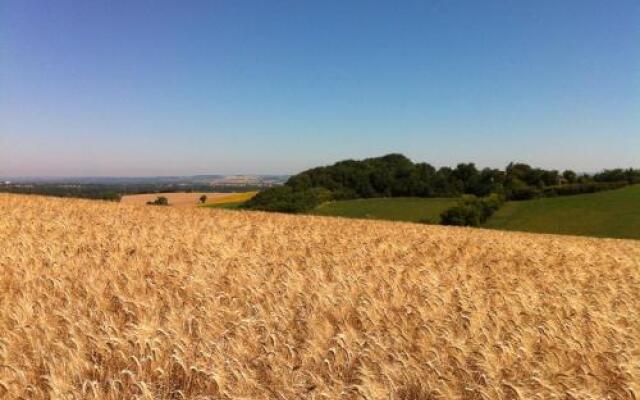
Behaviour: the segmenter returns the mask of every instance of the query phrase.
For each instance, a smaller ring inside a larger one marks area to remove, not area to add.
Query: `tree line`
[[[465,194],[484,197],[494,193],[508,200],[523,200],[543,196],[567,195],[613,189],[628,184],[640,182],[640,169],[620,169],[606,170],[592,175],[580,174],[570,170],[561,171],[536,168],[524,163],[511,163],[503,170],[490,168],[478,169],[474,163],[460,163],[455,168],[447,167],[436,168],[427,163],[415,163],[401,154],[390,154],[385,156],[358,160],[344,160],[331,165],[310,169],[293,176],[283,186],[265,190],[246,203],[245,208],[271,211],[300,212],[311,210],[324,201],[376,197],[458,197]]]

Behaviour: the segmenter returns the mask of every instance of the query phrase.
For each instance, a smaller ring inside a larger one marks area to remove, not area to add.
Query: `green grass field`
[[[631,238],[640,239],[640,185],[634,185],[625,188],[598,193],[515,202],[507,202],[495,215],[491,217],[483,227],[495,229],[548,233],[579,235],[620,238]]]
[[[388,220],[417,222],[423,220],[427,220],[433,223],[438,223],[440,213],[451,206],[455,205],[457,199],[443,198],[374,198],[372,199],[363,199],[340,201],[326,203],[321,205],[312,212],[312,214],[319,215],[358,218],[383,219]]]
[[[521,231],[603,237],[640,239],[640,184],[616,190],[589,194],[513,202],[508,202],[483,225],[484,228]],[[310,213],[317,215],[390,220],[415,222],[426,221],[437,224],[441,212],[457,203],[456,198],[373,198],[330,202],[321,205]],[[203,207],[237,209],[243,201],[217,204],[209,204]]]

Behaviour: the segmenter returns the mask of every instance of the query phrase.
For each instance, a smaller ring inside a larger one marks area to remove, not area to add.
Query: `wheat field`
[[[138,206],[104,202],[0,194],[0,398],[5,399],[634,399],[640,398],[640,241],[579,238],[336,218],[227,211]]]

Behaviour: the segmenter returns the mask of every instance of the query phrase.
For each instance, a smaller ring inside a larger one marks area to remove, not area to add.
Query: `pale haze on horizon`
[[[526,162],[535,166],[589,172],[616,167],[640,167],[640,4],[637,0],[604,1],[404,1],[400,2],[196,1],[61,1],[5,0],[0,3],[0,176],[126,176],[220,174],[287,174],[348,158],[360,159],[394,152],[438,166],[474,161],[478,166],[502,168],[510,161]]]

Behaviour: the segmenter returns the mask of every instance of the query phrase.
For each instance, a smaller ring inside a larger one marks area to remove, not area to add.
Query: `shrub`
[[[636,169],[630,168],[626,169],[616,168],[618,169],[605,170],[601,172],[594,175],[593,178],[596,182],[609,182],[614,183],[622,181],[625,181],[630,184],[636,183],[640,183],[640,169]]]
[[[314,188],[298,191],[293,190],[290,186],[283,186],[281,187],[271,188],[259,193],[242,207],[244,208],[256,210],[295,213],[309,211],[321,204],[332,199],[332,195],[329,190],[322,188]]]
[[[511,190],[507,199],[515,201],[529,200],[541,197],[547,197],[566,196],[598,192],[602,191],[618,189],[627,185],[629,181],[619,181],[615,182],[588,182],[568,184],[561,185],[547,186],[541,189],[536,187],[528,186],[519,187]]]
[[[578,184],[570,184],[550,187],[543,189],[543,195],[546,197],[574,195],[617,189],[628,185],[627,181],[620,181],[618,182],[598,182]]]
[[[541,192],[538,188],[530,186],[526,186],[515,189],[510,192],[509,199],[517,201],[522,200],[530,200],[541,196]]]
[[[460,200],[457,205],[446,210],[441,215],[441,225],[471,226],[478,226],[483,223],[504,204],[504,199],[501,195],[493,194],[487,197],[479,198],[472,196],[463,196]]]
[[[441,215],[441,224],[444,225],[469,226],[478,226],[480,223],[478,211],[469,205],[458,205],[460,206],[455,206],[444,211]]]
[[[163,196],[159,196],[156,200],[147,202],[148,205],[158,205],[165,206],[169,205],[169,202],[167,197]]]

